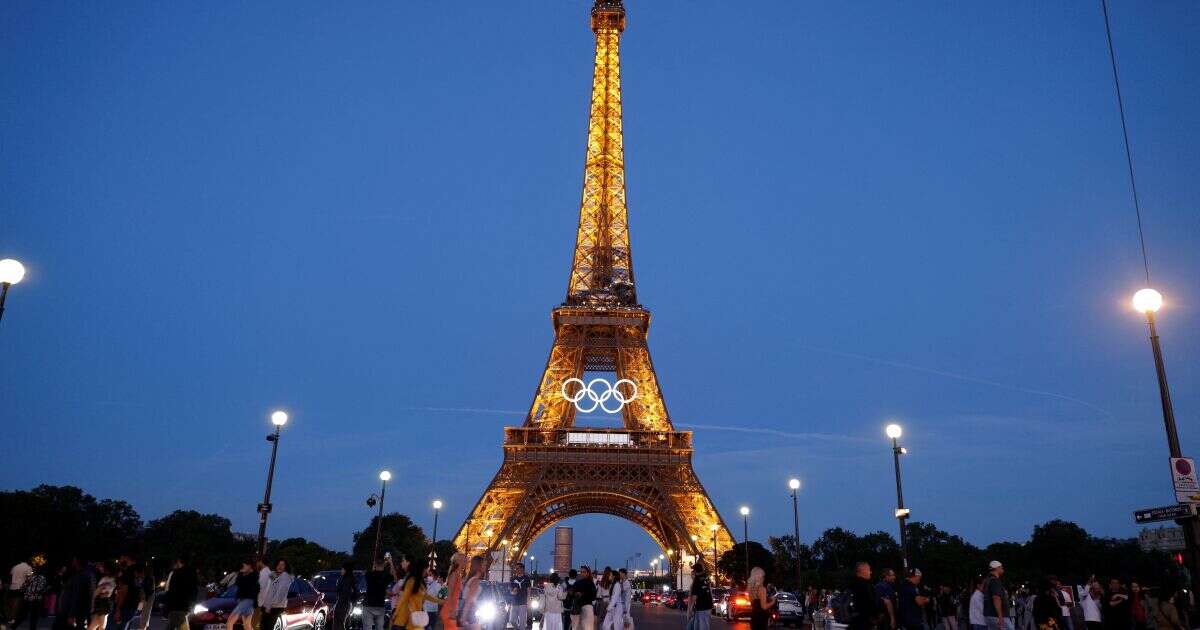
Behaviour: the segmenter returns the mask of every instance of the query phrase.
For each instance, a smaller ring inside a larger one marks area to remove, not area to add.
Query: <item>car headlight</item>
[[[540,601],[535,599],[530,602],[530,608],[536,610],[540,608]]]
[[[483,604],[477,609],[476,616],[479,621],[484,622],[491,622],[496,616],[496,607],[494,603],[488,602]]]
[[[202,604],[196,604],[193,609],[191,613],[198,615],[203,613],[208,612],[209,609]]]
[[[357,616],[362,616],[363,612],[363,608],[360,606],[354,606],[352,610],[352,615]]]

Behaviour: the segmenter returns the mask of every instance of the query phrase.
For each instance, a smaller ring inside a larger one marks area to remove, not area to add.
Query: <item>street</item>
[[[634,622],[635,630],[682,630],[685,626],[685,615],[684,611],[657,605],[650,605],[634,604],[632,608],[632,615]],[[711,630],[749,630],[749,621],[743,620],[730,623],[719,617],[712,617]]]

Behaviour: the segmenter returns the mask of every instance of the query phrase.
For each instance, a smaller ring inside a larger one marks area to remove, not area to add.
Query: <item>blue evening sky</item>
[[[253,531],[266,467],[269,410],[282,405],[294,416],[282,442],[271,534],[304,536],[343,550],[370,516],[363,502],[383,466],[396,472],[387,505],[429,521],[431,498],[446,500],[440,535],[455,530],[500,463],[502,426],[521,422],[551,343],[550,309],[563,299],[577,218],[593,53],[587,0],[449,3],[395,0],[350,6],[325,3],[10,2],[0,14],[0,147],[0,254],[28,264],[28,280],[12,290],[0,333],[0,487],[75,484],[98,496],[129,499],[147,519],[184,507],[226,514],[240,531]],[[1172,500],[1158,397],[1144,324],[1126,302],[1143,281],[1099,3],[931,3],[703,2],[631,0],[623,53],[628,190],[639,297],[654,314],[650,346],[676,426],[696,430],[695,467],[728,522],[742,503],[752,506],[752,538],[791,531],[786,478],[803,477],[802,536],[809,541],[827,526],[894,531],[891,460],[882,427],[893,416],[906,427],[905,488],[914,515],[979,543],[1025,539],[1035,523],[1066,517],[1101,535],[1133,536],[1131,510]],[[1200,176],[1200,8],[1194,2],[1114,0],[1112,14],[1156,284],[1170,301],[1159,316],[1185,451],[1200,453]],[[653,544],[631,525],[589,516],[576,520],[577,558],[619,564]]]

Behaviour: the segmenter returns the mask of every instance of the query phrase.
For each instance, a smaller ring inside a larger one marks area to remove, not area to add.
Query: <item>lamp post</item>
[[[0,261],[0,318],[2,318],[4,310],[4,305],[9,287],[20,282],[23,278],[25,274],[25,268],[20,262],[14,259],[4,259]]]
[[[748,540],[748,517],[750,513],[748,506],[741,506],[739,511],[743,518],[744,530],[744,536],[743,540],[745,556],[745,576],[746,582],[748,585],[748,579],[751,568],[750,567]]]
[[[391,477],[390,471],[384,470],[379,473],[379,478],[381,482],[381,492],[379,498],[379,506],[377,518],[375,539],[372,558],[372,565],[378,557],[381,540],[381,533],[384,510],[384,502],[386,491],[386,485]],[[372,504],[371,499],[368,499],[368,505]]]
[[[436,499],[431,503],[434,511],[434,518],[431,542],[430,561],[430,566],[436,569],[437,563],[436,542],[437,544],[437,532],[440,509],[443,507],[443,501]]]
[[[266,530],[269,514],[272,508],[271,503],[271,494],[281,428],[288,422],[288,414],[280,409],[270,414],[271,421],[275,428],[273,433],[265,438],[272,443],[272,448],[264,496],[263,502],[258,505],[258,511],[260,515],[257,550],[259,558],[265,559],[266,541]]]
[[[501,582],[506,581],[507,569],[507,550],[508,540],[504,539],[500,541],[501,549]]]
[[[1146,288],[1136,292],[1131,300],[1134,309],[1146,315],[1159,389],[1163,417],[1170,458],[1182,457],[1174,414],[1159,337],[1157,332],[1155,314],[1163,305],[1163,297],[1157,290]],[[1193,576],[1200,575],[1200,559],[1197,548],[1198,530],[1200,526],[1194,517],[1180,521],[1184,531],[1186,562],[1189,571]]]
[[[791,478],[787,484],[790,489],[793,506],[794,534],[797,554],[796,565],[797,593],[801,593],[801,570],[802,572],[800,549],[800,541],[798,523],[798,492],[801,486],[801,481],[797,478]]]
[[[897,497],[897,507],[895,513],[899,526],[899,539],[902,565],[902,569],[908,569],[906,532],[906,523],[910,510],[904,507],[900,467],[900,456],[906,453],[906,449],[898,445],[898,439],[903,434],[900,425],[894,423],[887,425],[885,431],[887,436],[892,439]]]

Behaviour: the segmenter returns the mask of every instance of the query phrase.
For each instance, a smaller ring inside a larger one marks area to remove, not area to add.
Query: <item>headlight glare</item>
[[[363,612],[363,608],[360,606],[354,606],[352,610],[352,615],[357,616],[362,616]]]
[[[496,617],[496,608],[494,603],[488,602],[481,605],[476,612],[477,619],[482,622],[490,622]]]
[[[209,611],[209,609],[202,604],[196,604],[193,609],[191,613],[198,615]]]

